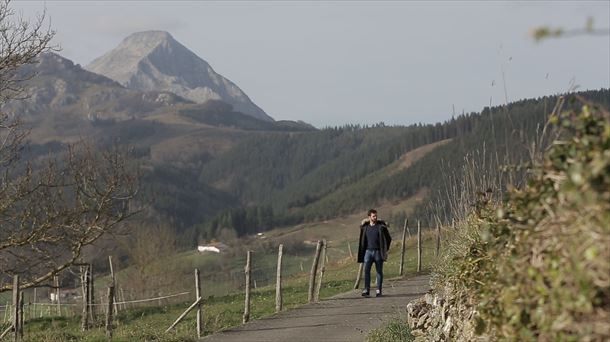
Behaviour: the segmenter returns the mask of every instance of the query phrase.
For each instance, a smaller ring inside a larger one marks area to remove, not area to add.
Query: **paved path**
[[[339,295],[315,304],[309,304],[271,316],[250,322],[244,325],[227,330],[220,333],[203,338],[201,342],[273,342],[294,341],[339,342],[364,341],[368,331],[381,325],[385,321],[405,312],[407,303],[425,294],[429,288],[429,275],[420,275],[404,280],[388,281],[384,286],[384,296],[379,298],[362,298],[359,291],[353,291]]]

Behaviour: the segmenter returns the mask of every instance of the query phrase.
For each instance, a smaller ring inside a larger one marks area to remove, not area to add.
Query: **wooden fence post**
[[[441,237],[441,227],[440,223],[437,222],[437,226],[436,247],[435,256],[438,257],[439,257],[440,253]]]
[[[61,310],[60,297],[60,291],[59,278],[56,274],[56,276],[54,276],[54,282],[56,298],[57,306],[56,304],[58,315],[61,316],[62,314]]]
[[[321,287],[323,276],[324,275],[326,262],[325,262],[327,255],[327,242],[324,238],[323,242],[322,255],[322,260],[320,268],[319,279],[317,280],[316,289],[314,297],[314,301],[317,302],[319,301],[319,298]]]
[[[95,314],[94,315],[95,310],[94,301],[95,301],[94,282],[94,275],[92,265],[90,262],[88,267],[89,273],[89,279],[88,277],[89,282],[88,286],[89,292],[89,297],[88,295],[89,301],[88,313],[89,315],[89,322],[93,322]]]
[[[0,340],[4,338],[4,336],[6,336],[12,329],[13,331],[13,329],[12,325],[9,325],[0,335]]]
[[[282,266],[283,244],[280,244],[278,250],[277,270],[276,273],[276,294],[275,307],[275,311],[278,312],[282,310],[283,303],[282,294],[282,273],[281,275]]]
[[[421,237],[421,227],[420,222],[418,219],[417,225],[418,229],[417,230],[417,251],[418,249],[417,256],[417,272],[421,272],[422,261],[421,258],[422,254]]]
[[[354,285],[354,289],[358,289],[359,287],[362,275],[363,268],[364,264],[363,263],[359,263],[358,273],[357,274],[356,281]]]
[[[170,331],[173,328],[193,309],[198,305],[200,304],[203,299],[204,298],[200,297],[183,312],[177,319],[165,332],[166,333]]]
[[[403,225],[402,241],[401,254],[399,270],[399,276],[403,276],[404,264],[405,246],[406,232],[408,228],[408,219],[405,219],[404,226]]]
[[[251,265],[251,251],[247,251],[247,259],[245,269],[244,268],[246,281],[245,296],[245,305],[243,317],[243,323],[245,323],[249,321],[250,311],[250,287]]]
[[[111,283],[109,287],[108,286],[108,290],[107,301],[108,299],[107,307],[105,327],[106,333],[106,337],[110,339],[111,337],[112,339],[113,328],[112,324],[113,324],[114,300],[114,288],[115,290],[114,284]]]
[[[19,333],[20,340],[21,339],[23,339],[24,331],[23,333],[24,323],[24,291],[22,290],[20,291],[19,300],[19,324],[18,322],[19,328],[18,327]]]
[[[36,312],[37,294],[37,289],[38,288],[34,287],[33,301],[32,305],[32,309],[33,313],[32,312],[31,317],[36,317]]]
[[[352,251],[350,242],[349,241],[347,242],[349,254],[350,255],[350,259],[353,259],[353,253]]]
[[[109,260],[109,265],[111,273],[111,278],[113,288],[114,287],[116,287],[116,281],[114,269],[111,255],[108,256]],[[115,300],[115,303],[113,307],[114,313],[114,314],[118,316],[118,308]],[[117,298],[118,297],[116,292],[119,292],[115,290],[117,289],[112,289],[115,291],[113,291],[115,299]]]
[[[89,286],[89,270],[88,266],[82,266],[81,269],[83,272],[81,277],[83,297],[83,307],[81,323],[81,330],[84,331],[88,330],[89,326],[89,293],[90,295]]]
[[[123,310],[127,308],[127,305],[123,288],[121,287],[119,287],[121,301],[122,303],[122,308]]]
[[[317,273],[321,250],[322,245],[323,241],[319,240],[318,241],[315,254],[310,273],[310,276],[308,292],[308,303],[312,303],[314,299],[314,295],[316,275]]]
[[[19,298],[20,288],[19,275],[14,275],[13,280],[13,304],[12,308],[13,314],[13,322],[12,322],[14,333],[14,341],[19,341]]]
[[[203,319],[202,304],[200,300],[197,306],[197,338],[201,338],[203,334]],[[200,298],[202,297],[201,290],[200,271],[197,267],[195,270],[195,286],[196,298]]]
[[[108,257],[109,261],[109,265],[111,274],[111,279],[114,286],[115,279],[115,275],[113,266],[112,257],[110,254]]]

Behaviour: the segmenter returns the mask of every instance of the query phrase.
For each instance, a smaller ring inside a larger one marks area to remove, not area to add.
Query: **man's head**
[[[370,224],[375,224],[377,221],[377,211],[374,209],[370,209],[368,212],[368,216],[370,220]]]

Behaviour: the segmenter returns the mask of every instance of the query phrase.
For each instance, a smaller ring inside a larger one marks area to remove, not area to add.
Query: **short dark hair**
[[[375,214],[377,214],[377,210],[373,209],[369,209],[367,215],[368,216],[369,216],[374,213]]]

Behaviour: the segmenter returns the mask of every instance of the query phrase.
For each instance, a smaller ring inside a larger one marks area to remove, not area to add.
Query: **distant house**
[[[211,252],[220,253],[220,249],[214,246],[198,246],[198,251],[201,252]]]
[[[75,288],[68,288],[66,289],[60,289],[59,296],[60,301],[67,301],[79,299],[82,297],[81,289]],[[53,289],[49,294],[49,298],[51,302],[57,302],[57,295],[56,293]]]
[[[208,252],[220,253],[225,251],[229,248],[228,247],[227,245],[221,242],[217,242],[219,243],[215,243],[206,245],[202,245],[198,246],[197,250],[201,253]]]

